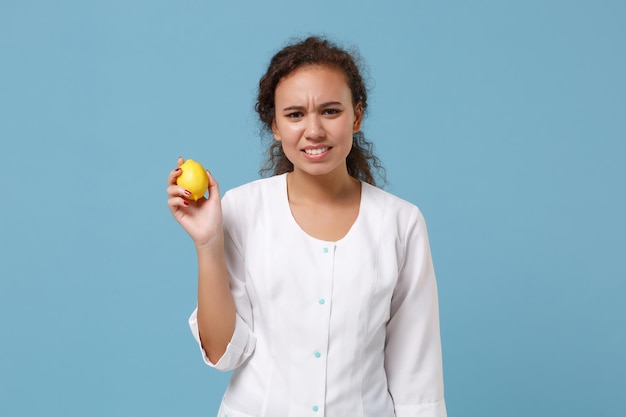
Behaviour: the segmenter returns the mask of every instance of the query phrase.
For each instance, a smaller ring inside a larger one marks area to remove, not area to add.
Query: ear
[[[274,119],[272,122],[272,129],[273,135],[275,140],[280,141],[282,141],[281,140],[278,129],[276,124],[276,120]]]
[[[357,133],[360,129],[362,121],[363,116],[363,112],[362,103],[358,102],[355,107],[354,111],[355,115],[355,119],[353,125],[353,133]]]

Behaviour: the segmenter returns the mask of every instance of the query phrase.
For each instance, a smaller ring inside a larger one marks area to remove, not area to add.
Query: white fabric
[[[234,335],[224,355],[213,365],[202,351],[206,364],[221,370],[235,370],[218,413],[218,417],[341,417],[352,416],[375,417],[445,417],[437,290],[425,223],[418,207],[363,182],[359,215],[348,234],[338,242],[326,242],[311,237],[300,228],[291,214],[287,198],[286,174],[245,184],[226,193],[223,203],[227,264],[238,315]],[[189,320],[194,337],[199,342],[195,310]]]

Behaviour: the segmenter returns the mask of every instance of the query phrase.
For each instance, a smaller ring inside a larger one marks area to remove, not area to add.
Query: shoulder
[[[391,252],[395,250],[396,258],[398,265],[403,265],[407,258],[407,253],[414,253],[415,248],[424,248],[428,245],[423,243],[428,241],[426,226],[423,216],[418,206],[389,192],[368,184],[363,184],[363,200],[365,204],[364,211],[367,222],[371,230],[375,230],[375,241],[380,242],[380,246]]]
[[[265,195],[280,192],[281,188],[285,183],[284,174],[260,179],[235,187],[229,190],[224,194],[223,201],[235,200],[239,202],[252,201],[257,200]]]
[[[375,207],[385,219],[398,222],[405,225],[409,222],[419,220],[424,220],[420,210],[417,205],[401,198],[389,192],[367,183],[363,183],[363,192],[366,196],[365,202]]]
[[[251,224],[263,218],[267,213],[272,211],[272,207],[276,208],[276,202],[281,200],[286,192],[286,184],[284,175],[279,175],[253,181],[236,187],[229,190],[225,193],[222,199],[222,209],[224,222],[227,227],[231,227],[235,223],[243,227],[247,224]]]
[[[370,225],[378,225],[380,238],[392,239],[396,244],[397,253],[404,253],[407,246],[413,242],[427,240],[428,233],[425,219],[421,211],[417,205],[379,188],[368,184],[363,184],[363,191],[365,198],[362,200],[368,204],[367,211]]]

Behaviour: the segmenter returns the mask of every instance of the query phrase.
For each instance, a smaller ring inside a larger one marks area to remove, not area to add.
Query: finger
[[[168,205],[171,210],[171,211],[175,211],[177,209],[182,209],[187,208],[190,204],[190,202],[181,197],[173,197],[169,199],[168,200]]]
[[[209,194],[209,198],[214,195],[218,196],[220,195],[219,190],[219,185],[217,181],[211,174],[210,171],[206,170],[207,176],[209,180],[209,184],[208,188]]]
[[[171,197],[180,197],[188,199],[191,195],[191,192],[182,187],[178,186],[179,185],[172,184],[167,187],[167,194]]]
[[[181,175],[182,171],[180,167],[177,168],[171,171],[168,177],[168,184],[172,185],[176,183],[176,178]]]
[[[184,159],[180,155],[177,159],[177,168],[171,171],[169,176],[168,177],[168,184],[172,184],[176,182],[176,178],[182,173],[180,166],[184,163]]]

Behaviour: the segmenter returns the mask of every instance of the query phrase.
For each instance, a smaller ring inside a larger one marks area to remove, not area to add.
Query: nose
[[[307,139],[316,140],[324,137],[325,133],[322,122],[321,118],[317,115],[311,115],[307,118],[305,132],[305,136]]]

